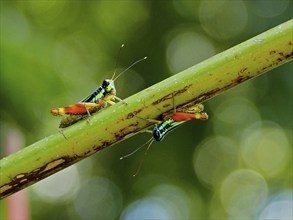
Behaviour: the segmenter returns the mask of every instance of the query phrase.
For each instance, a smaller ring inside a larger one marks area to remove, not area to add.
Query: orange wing
[[[194,113],[180,112],[176,112],[173,116],[169,117],[173,120],[177,122],[183,121],[194,120],[192,119],[207,120],[208,118],[208,117],[207,113],[203,112],[204,113]]]
[[[90,114],[91,113],[95,112],[105,107],[107,104],[106,102],[100,99],[98,102],[99,103],[88,103],[86,102],[82,103],[78,103],[62,108],[53,108],[50,110],[51,114],[55,116],[62,115],[82,115],[87,114],[87,110]]]

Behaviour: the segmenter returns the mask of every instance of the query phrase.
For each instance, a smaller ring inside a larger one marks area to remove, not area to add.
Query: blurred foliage
[[[179,128],[160,143],[154,143],[146,158],[138,176],[132,177],[144,156],[142,151],[127,159],[120,161],[120,157],[140,146],[149,138],[150,134],[142,134],[99,153],[71,167],[36,184],[28,189],[32,219],[206,219],[269,218],[292,217],[292,167],[293,79],[291,62],[260,77],[235,88],[205,103],[210,119],[204,122],[192,121]],[[1,144],[6,147],[16,133],[24,139],[25,146],[57,131],[59,120],[49,114],[50,107],[60,107],[75,103],[90,93],[106,78],[110,78],[114,70],[119,46],[126,43],[118,62],[118,70],[122,70],[138,59],[148,55],[148,60],[137,65],[116,81],[118,96],[124,98],[264,31],[290,19],[292,15],[293,2],[289,0],[267,0],[245,1],[241,0],[155,1],[83,1],[79,0],[15,1],[1,1],[0,93],[1,97]],[[2,147],[2,156],[6,153]]]

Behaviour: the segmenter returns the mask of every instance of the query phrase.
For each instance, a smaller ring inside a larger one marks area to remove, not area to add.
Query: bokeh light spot
[[[216,110],[217,114],[216,117],[220,120],[226,123],[233,124],[238,124],[238,125],[246,123],[249,118],[249,121],[255,121],[260,118],[258,114],[257,115],[257,110],[255,106],[249,101],[247,99],[241,98],[232,98],[230,99],[229,99],[225,102],[221,103]]]
[[[201,1],[183,1],[173,0],[173,3],[174,7],[176,10],[182,17],[193,20],[197,19],[198,15],[198,8]]]
[[[6,47],[11,44],[14,47],[23,46],[23,44],[27,43],[31,36],[31,30],[30,26],[28,22],[25,18],[23,14],[15,10],[11,10],[10,8],[3,7],[3,5],[1,5],[1,11],[0,15],[1,23],[0,22],[1,30],[1,47]]]
[[[166,53],[168,65],[172,72],[176,73],[194,65],[211,56],[215,54],[214,46],[212,44],[208,39],[201,35],[196,33],[190,32],[183,32],[174,37],[169,44],[167,50],[167,55]]]
[[[217,119],[213,121],[214,130],[217,135],[228,136],[232,137],[233,136],[238,138],[242,136],[243,129],[253,124],[257,121],[261,120],[261,118],[256,107],[252,102],[244,98],[236,98],[229,98],[213,108],[215,115],[215,119]]]
[[[167,201],[165,201],[158,197],[147,197],[145,198],[137,201],[129,205],[122,214],[121,220],[122,219],[126,220],[149,219],[170,219],[172,218],[171,213],[168,212],[171,208]]]
[[[76,32],[71,35],[57,42],[54,46],[53,50],[52,63],[54,70],[58,73],[60,78],[65,82],[65,85],[70,84],[77,84],[78,87],[82,87],[76,92],[81,95],[83,87],[85,90],[87,87],[96,86],[96,82],[91,82],[90,78],[94,79],[99,77],[94,77],[102,74],[100,70],[104,67],[101,63],[107,58],[107,54],[104,53],[103,56],[100,48],[92,39],[81,33]],[[81,79],[85,78],[85,80],[76,80],[77,78]],[[70,91],[70,95],[74,95],[72,91]]]
[[[289,0],[283,0],[279,1],[273,0],[260,0],[253,2],[253,11],[258,15],[262,17],[274,17],[279,15],[284,12],[287,8],[289,4]]]
[[[247,165],[256,169],[260,172],[269,177],[272,177],[282,172],[288,164],[290,158],[291,152],[288,139],[283,129],[278,125],[272,122],[259,122],[253,124],[244,131],[243,136],[241,143],[241,149],[242,157]]]
[[[232,219],[246,219],[255,218],[255,217],[259,210],[266,201],[268,190],[267,184],[264,178],[258,173],[254,171],[250,170],[237,170],[230,174],[223,182],[220,191],[220,195],[221,201],[225,209],[229,214]]]
[[[258,219],[260,220],[265,219],[279,219],[277,220],[285,219],[283,220],[289,219],[293,219],[293,192],[292,190],[288,190],[280,193],[274,196],[263,209],[259,215]]]
[[[194,169],[198,177],[204,182],[212,186],[218,185],[229,173],[238,168],[238,150],[236,144],[230,139],[222,137],[213,137],[203,141],[195,150],[193,159]]]
[[[139,1],[97,1],[93,4],[91,9],[93,18],[97,25],[100,31],[112,38],[116,38],[120,41],[124,39],[136,30],[140,28],[145,21],[147,20],[149,15],[147,2]]]
[[[121,193],[119,189],[113,182],[108,179],[99,177],[95,177],[85,181],[77,195],[74,203],[75,209],[79,216],[83,219],[115,219],[119,214],[120,210],[122,206],[122,197]]]
[[[121,219],[190,219],[191,216],[201,218],[202,201],[201,197],[196,193],[188,194],[180,188],[174,185],[168,184],[161,184],[151,189],[147,196],[128,205],[121,215]]]
[[[65,202],[71,200],[76,194],[78,190],[80,185],[80,181],[78,171],[75,165],[73,165],[69,167],[43,180],[39,182],[32,186],[33,191],[43,200],[54,203],[59,202]]]
[[[232,1],[228,0],[211,0],[207,1],[202,1],[199,10],[199,18],[202,26],[205,31],[212,37],[219,40],[227,40],[233,38],[238,35],[244,30],[247,23],[248,18],[247,9],[245,3],[241,0],[236,0]]]
[[[68,1],[66,0],[58,1],[60,0],[52,0],[48,1],[20,1],[18,2],[21,8],[24,8],[34,19],[36,23],[45,28],[53,28],[57,26],[62,25],[67,19],[71,19],[70,16],[66,16],[69,8]]]
[[[189,211],[190,205],[188,199],[188,197],[185,192],[178,187],[171,185],[160,185],[152,189],[150,194],[164,198],[164,200],[169,201],[172,208],[167,212],[172,213],[173,218],[178,219],[188,219],[189,217]]]

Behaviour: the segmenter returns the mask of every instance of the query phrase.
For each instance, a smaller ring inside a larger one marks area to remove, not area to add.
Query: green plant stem
[[[59,133],[47,137],[5,158],[0,160],[0,198],[3,198],[20,190],[96,152],[132,136],[150,126],[151,124],[135,116],[156,119],[163,113],[169,111],[173,108],[173,97],[175,97],[177,107],[203,102],[229,89],[291,60],[293,56],[292,47],[293,20],[290,20],[207,60],[183,71],[132,96],[126,99],[127,105],[121,102],[93,115],[89,123],[85,120],[63,130],[67,140]]]

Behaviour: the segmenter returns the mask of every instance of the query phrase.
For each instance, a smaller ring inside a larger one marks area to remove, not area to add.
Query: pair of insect
[[[65,128],[79,121],[92,114],[105,108],[108,104],[113,105],[115,104],[114,100],[125,102],[123,100],[116,96],[116,90],[115,86],[114,81],[130,68],[136,64],[146,59],[145,57],[139,60],[138,60],[132,64],[126,69],[120,73],[115,77],[115,71],[111,79],[105,79],[102,83],[94,92],[77,103],[66,107],[60,108],[52,108],[51,113],[55,116],[64,116],[60,123],[59,128]],[[187,121],[195,119],[204,120],[208,119],[207,113],[203,112],[204,108],[203,104],[197,104],[193,106],[187,108],[183,108],[179,110],[175,110],[175,103],[173,103],[174,108],[172,113],[167,115],[168,114],[162,114],[162,120],[143,119],[156,124],[152,131],[147,131],[153,133],[153,137],[146,142],[146,143],[129,154],[119,159],[123,159],[131,155],[140,149],[148,143],[147,151],[155,140],[160,141],[170,132]]]

